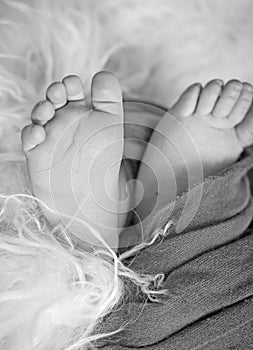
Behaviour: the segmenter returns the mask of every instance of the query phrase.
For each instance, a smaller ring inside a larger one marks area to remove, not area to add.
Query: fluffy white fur
[[[88,90],[92,74],[102,69],[109,69],[118,75],[126,97],[148,100],[157,104],[170,105],[185,86],[197,81],[204,83],[209,79],[218,78],[226,79],[236,78],[253,82],[252,53],[253,11],[252,0],[106,0],[0,0],[0,185],[1,189],[0,274],[0,348],[9,350],[20,349],[76,349],[97,337],[89,338],[95,324],[119,302],[124,294],[124,287],[120,277],[125,276],[133,280],[151,298],[149,283],[157,278],[138,276],[125,267],[112,252],[90,254],[75,249],[62,229],[49,230],[40,216],[34,199],[28,196],[10,197],[17,193],[29,193],[29,180],[26,173],[25,162],[20,143],[20,129],[29,122],[31,108],[39,100],[44,98],[45,88],[53,81],[62,79],[66,74],[79,74]],[[113,256],[114,262],[109,261],[108,256]]]
[[[165,275],[138,275],[122,263],[123,258],[129,256],[131,252],[127,252],[119,259],[104,241],[105,246],[108,250],[102,249],[86,250],[76,247],[66,231],[61,225],[50,227],[41,216],[36,199],[28,193],[22,186],[24,178],[20,178],[20,171],[25,173],[24,165],[17,161],[8,167],[10,178],[14,175],[19,180],[19,186],[23,189],[23,193],[0,195],[1,206],[0,211],[0,339],[0,349],[6,350],[59,349],[88,349],[93,341],[106,336],[106,334],[92,334],[93,331],[114,306],[120,307],[126,296],[126,291],[121,277],[127,278],[137,285],[152,302],[159,302],[157,295],[166,294],[166,290],[159,289]],[[139,248],[152,244],[162,232],[156,232],[152,240],[149,244],[141,244]],[[90,231],[98,237],[99,234],[90,227]],[[120,328],[113,333],[119,332]]]

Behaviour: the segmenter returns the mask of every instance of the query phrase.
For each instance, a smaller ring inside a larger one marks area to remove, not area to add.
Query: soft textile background
[[[148,100],[169,105],[188,84],[198,81],[204,83],[209,79],[218,77],[225,79],[236,78],[253,82],[252,58],[253,54],[253,7],[252,0],[138,0],[31,0],[0,0],[0,138],[7,150],[18,151],[19,129],[28,122],[31,109],[36,100],[43,98],[45,87],[54,80],[62,79],[65,74],[80,74],[86,86],[89,86],[91,76],[100,69],[109,69],[119,76],[126,96]],[[13,138],[6,132],[6,128],[12,130]]]

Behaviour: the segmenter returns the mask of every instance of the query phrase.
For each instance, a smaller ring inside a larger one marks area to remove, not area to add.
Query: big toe
[[[253,143],[253,108],[252,106],[242,121],[242,122],[235,127],[235,131],[239,142],[242,147],[245,148],[251,146]]]
[[[228,118],[232,124],[234,126],[242,122],[250,108],[252,104],[253,94],[253,88],[251,84],[247,83],[243,83],[243,87],[240,95],[230,114]]]
[[[187,88],[180,97],[177,102],[173,105],[169,111],[174,115],[177,116],[181,117],[185,117],[189,116],[194,113],[195,109],[196,109],[197,103],[201,89],[201,84],[197,83],[196,83]]]
[[[236,104],[241,94],[242,89],[243,85],[240,81],[236,80],[230,80],[225,86],[214,108],[212,112],[213,117],[218,118],[223,118],[228,117],[232,110]]]
[[[103,71],[94,75],[92,80],[91,91],[91,95],[92,105],[95,110],[114,115],[120,116],[124,115],[123,114],[122,91],[121,90],[120,84],[117,78],[110,72]]]

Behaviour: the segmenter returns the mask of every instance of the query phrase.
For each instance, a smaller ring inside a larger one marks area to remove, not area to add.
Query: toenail
[[[194,84],[194,88],[195,87],[199,89],[203,86],[199,83],[195,83],[197,84]]]
[[[239,82],[234,82],[232,83],[232,87],[234,90],[238,90],[237,91],[242,89],[242,84]]]
[[[252,92],[253,92],[253,86],[247,83],[244,83],[244,87],[247,91]]]
[[[216,82],[215,83],[220,86],[223,86],[224,84],[224,82],[222,80],[218,79],[214,81]]]

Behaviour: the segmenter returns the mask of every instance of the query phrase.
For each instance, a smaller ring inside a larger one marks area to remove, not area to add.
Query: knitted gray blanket
[[[154,227],[166,225],[169,220],[173,219],[168,236],[137,253],[130,265],[135,271],[156,274],[163,272],[166,276],[162,287],[169,290],[169,296],[162,297],[163,303],[144,302],[142,297],[130,286],[130,296],[125,304],[107,316],[98,331],[111,332],[124,324],[129,323],[124,331],[98,342],[97,346],[106,350],[141,349],[157,350],[236,349],[253,349],[253,231],[251,225],[253,214],[253,204],[248,173],[253,166],[253,152],[249,148],[237,163],[213,177],[207,178],[204,182],[183,195],[158,214]],[[177,227],[182,214],[188,226],[180,232]],[[200,185],[202,196],[198,196]],[[193,214],[192,208],[197,208]]]

